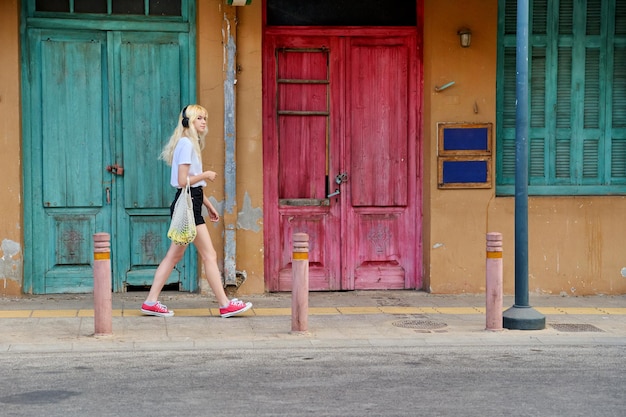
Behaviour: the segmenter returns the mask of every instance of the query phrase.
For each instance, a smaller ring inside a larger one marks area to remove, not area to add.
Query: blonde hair
[[[199,158],[201,158],[201,151],[204,147],[205,139],[208,130],[201,134],[198,134],[193,123],[196,118],[201,115],[208,118],[208,113],[205,108],[197,104],[190,104],[180,111],[177,125],[167,144],[164,147],[160,155],[160,159],[164,160],[170,166],[172,163],[174,151],[181,137],[187,137],[190,139]],[[184,127],[182,123],[183,117],[183,110],[188,121],[188,127]]]

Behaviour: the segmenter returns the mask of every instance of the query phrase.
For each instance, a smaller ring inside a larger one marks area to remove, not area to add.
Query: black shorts
[[[203,187],[190,187],[191,193],[195,223],[196,225],[205,224],[204,216],[202,216],[203,196]],[[173,201],[170,206],[170,215],[172,215],[174,210],[175,204],[183,189],[178,189]]]

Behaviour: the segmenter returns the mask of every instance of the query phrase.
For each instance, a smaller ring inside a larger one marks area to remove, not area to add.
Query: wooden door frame
[[[416,228],[414,255],[415,259],[415,268],[407,279],[406,288],[418,288],[422,283],[422,169],[422,88],[423,84],[422,57],[422,24],[423,7],[420,2],[418,6],[418,28],[391,28],[317,27],[265,27],[263,39],[263,71],[262,78],[264,95],[263,100],[263,150],[264,166],[270,168],[265,170],[263,179],[264,191],[264,242],[266,254],[277,253],[284,249],[277,240],[279,232],[278,211],[278,190],[276,184],[277,148],[278,144],[276,132],[277,120],[275,112],[275,97],[267,93],[269,84],[275,80],[274,60],[269,58],[275,53],[275,39],[293,37],[374,37],[415,34],[416,45],[414,68],[415,78],[412,82],[412,92],[410,96],[414,103],[415,114],[411,115],[413,120],[409,134],[415,135],[414,170],[415,177],[410,182],[414,188],[414,200]],[[274,280],[275,267],[270,261],[270,256],[266,255],[264,268],[266,288],[270,290],[275,289]],[[340,136],[346,133],[343,123],[331,123],[331,134]],[[338,104],[341,118],[345,113],[345,95],[340,93]],[[347,272],[345,263],[341,268],[341,275],[342,286],[346,285]],[[342,203],[341,212],[342,222],[346,222],[347,206]],[[341,77],[345,77],[345,63],[339,62]],[[342,260],[348,255],[347,245],[342,245]],[[345,158],[344,140],[341,140],[341,151]]]

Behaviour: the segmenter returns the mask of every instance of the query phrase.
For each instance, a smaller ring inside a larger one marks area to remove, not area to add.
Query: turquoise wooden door
[[[170,134],[181,106],[193,99],[193,65],[189,65],[189,34],[173,33],[31,29],[28,34],[27,91],[25,95],[24,132],[25,230],[27,249],[24,292],[43,293],[91,292],[92,288],[93,232],[111,233],[113,289],[122,292],[128,285],[149,285],[156,267],[170,245],[165,235],[169,221],[169,207],[173,193],[168,181],[169,169],[157,156]],[[196,287],[195,253],[190,250],[172,274],[168,283],[180,283],[182,290],[194,291]]]

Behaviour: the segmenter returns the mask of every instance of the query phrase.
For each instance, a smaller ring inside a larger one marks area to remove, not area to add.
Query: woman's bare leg
[[[217,255],[211,240],[209,232],[206,224],[197,225],[197,235],[193,243],[195,246],[202,259],[205,272],[206,278],[215,296],[220,307],[228,305],[230,301],[227,296],[224,289],[220,272],[217,263]]]
[[[185,252],[187,245],[177,245],[172,243],[166,255],[157,268],[150,291],[146,300],[148,302],[156,302],[166,282],[175,266],[182,258]]]

